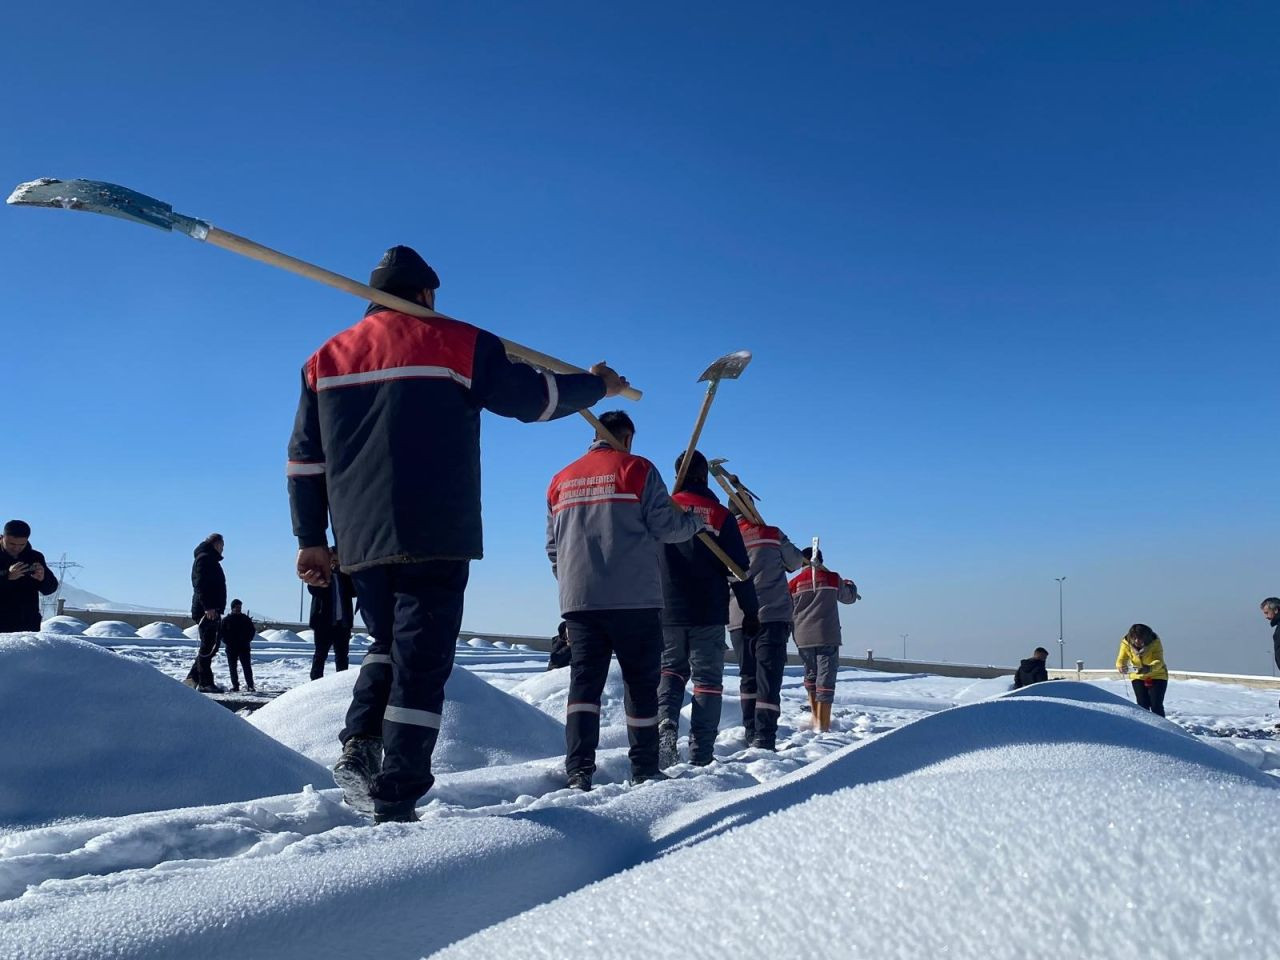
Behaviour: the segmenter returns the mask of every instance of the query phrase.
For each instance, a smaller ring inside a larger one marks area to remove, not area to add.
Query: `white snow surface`
[[[83,635],[90,625],[86,622],[66,615],[60,615],[44,620],[41,625],[41,632],[65,635]]]
[[[139,635],[137,629],[126,622],[108,620],[96,622],[83,631],[83,636],[102,638],[133,638]]]
[[[113,816],[198,804],[243,800],[295,791],[308,784],[332,785],[327,771],[248,725],[222,707],[151,668],[82,640],[50,634],[0,634],[0,703],[4,719],[4,736],[0,738],[0,826],[30,825],[76,816]]]
[[[439,739],[431,761],[434,774],[524,762],[554,756],[564,749],[564,724],[463,669],[454,669],[446,685],[446,696]],[[249,717],[251,725],[326,767],[334,764],[342,752],[337,737],[343,726],[358,668],[331,674],[288,691]]]
[[[171,622],[165,621],[158,621],[145,625],[137,630],[137,636],[146,639],[181,639],[186,636],[182,628]]]
[[[671,781],[630,787],[620,677],[615,666],[607,685],[595,790],[585,795],[564,790],[562,725],[569,670],[543,672],[545,654],[465,644],[448,688],[461,720],[444,737],[472,758],[445,772],[419,809],[424,822],[370,827],[330,789],[267,788],[228,803],[210,790],[161,810],[70,821],[0,830],[0,957],[28,960],[377,957],[630,957],[1113,957],[1244,958],[1280,956],[1280,790],[1280,742],[1272,738],[1276,693],[1201,681],[1171,685],[1168,723],[1109,693],[1128,694],[1125,684],[1052,682],[1007,695],[1008,683],[840,670],[831,734],[812,733],[798,669],[786,670],[778,753],[742,750],[734,668],[726,669],[726,709],[711,768],[673,767]],[[130,700],[148,708],[146,731],[159,731],[149,687],[158,682],[259,738],[252,725],[159,674],[185,674],[190,643],[123,643],[129,661],[91,646],[92,654],[129,664],[128,675],[58,663],[62,699],[88,698],[96,724],[109,705],[137,723]],[[255,669],[292,690],[258,713],[255,725],[332,758],[355,669],[308,684],[309,655],[267,645],[254,651]],[[191,767],[191,742],[210,750],[237,737],[202,713],[170,770]],[[81,756],[81,773],[113,786],[134,769],[110,753]],[[54,722],[50,734],[22,727],[13,750],[38,755],[72,737]],[[30,702],[12,699],[6,638],[0,638],[0,708],[25,718]],[[545,730],[516,752],[526,724]],[[235,743],[246,765],[272,765]],[[12,780],[0,763],[0,790]]]

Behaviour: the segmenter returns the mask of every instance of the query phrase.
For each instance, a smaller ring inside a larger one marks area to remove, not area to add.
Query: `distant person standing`
[[[1030,658],[1023,659],[1014,676],[1013,688],[1018,689],[1039,682],[1043,682],[1049,679],[1047,674],[1046,663],[1048,652],[1045,648],[1037,647]]]
[[[225,645],[232,691],[239,691],[238,665],[243,668],[246,687],[249,692],[256,692],[252,670],[250,648],[256,629],[252,620],[242,612],[242,600],[233,598],[230,605],[230,611],[222,621],[222,639]]]
[[[1168,680],[1168,673],[1160,639],[1150,627],[1144,624],[1133,624],[1121,641],[1116,664],[1117,670],[1123,675],[1135,674],[1135,678],[1131,681],[1137,705],[1162,717],[1166,715],[1163,706]]]
[[[339,556],[336,546],[330,546],[330,582],[325,586],[308,585],[311,601],[309,624],[314,633],[314,653],[310,679],[316,680],[322,677],[329,652],[332,648],[335,659],[336,671],[346,671],[348,667],[349,649],[354,619],[353,598],[355,590],[352,578],[339,569]]]
[[[41,628],[39,597],[54,594],[58,588],[58,580],[47,568],[43,554],[29,546],[30,526],[23,520],[10,520],[5,523],[0,541],[0,567],[6,571],[0,579],[0,632],[37,631]]]
[[[214,683],[212,664],[219,643],[222,617],[227,601],[226,578],[221,566],[225,543],[221,533],[211,533],[195,548],[191,576],[193,591],[191,615],[197,624],[200,643],[196,659],[187,678],[187,682],[201,692],[222,692]]]
[[[837,603],[853,604],[860,598],[855,584],[823,566],[823,555],[820,549],[815,556],[811,547],[800,551],[805,559],[815,565],[802,571],[789,581],[788,587],[793,606],[795,643],[804,663],[804,685],[808,694],[814,728],[820,732],[829,732],[841,641],[841,628]]]
[[[1273,649],[1276,666],[1280,670],[1280,598],[1274,597],[1269,597],[1260,603],[1261,612],[1273,628]]]

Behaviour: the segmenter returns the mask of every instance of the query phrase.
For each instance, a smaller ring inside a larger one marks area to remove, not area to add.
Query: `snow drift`
[[[432,771],[438,774],[520,762],[562,755],[564,748],[563,724],[463,669],[456,666],[447,683],[440,738],[432,760]],[[340,755],[338,735],[343,726],[358,669],[337,672],[292,689],[251,715],[249,722],[268,735],[328,768]]]
[[[113,653],[87,641],[54,635],[0,634],[0,697],[4,718],[4,736],[0,738],[0,825],[23,825],[76,816],[116,816],[135,812],[231,801],[294,792],[309,784],[328,786],[333,783],[324,769],[264,735],[222,707],[147,666]]]

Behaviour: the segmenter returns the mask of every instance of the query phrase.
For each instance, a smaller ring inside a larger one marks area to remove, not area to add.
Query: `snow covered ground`
[[[603,708],[599,787],[585,796],[563,789],[560,734],[569,671],[544,672],[544,655],[461,642],[442,734],[438,784],[420,810],[424,822],[372,827],[342,805],[324,777],[354,671],[306,684],[310,646],[284,638],[254,644],[255,671],[285,693],[246,721],[175,682],[195,654],[191,641],[143,627],[132,637],[81,640],[50,634],[0,636],[0,698],[8,735],[0,741],[0,955],[6,958],[327,957],[722,957],[1279,957],[1280,945],[1280,753],[1274,692],[1199,681],[1171,685],[1168,723],[1135,709],[1120,681],[1086,684],[1058,681],[1008,695],[1008,683],[842,670],[830,735],[811,733],[799,675],[788,670],[778,754],[744,751],[735,701],[728,700],[712,768],[676,767],[673,781],[629,787],[619,676],[611,676]],[[233,790],[227,759],[239,758],[237,775],[295,776],[291,784]]]

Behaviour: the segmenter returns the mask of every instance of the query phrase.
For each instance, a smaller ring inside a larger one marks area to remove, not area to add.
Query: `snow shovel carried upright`
[[[750,351],[740,350],[722,357],[715,361],[702,373],[697,382],[708,382],[708,387],[688,446],[682,459],[680,468],[672,489],[673,494],[679,492],[689,469],[690,459],[696,446],[721,380],[739,378],[752,358]]]
[[[119,185],[91,180],[60,180],[46,178],[20,184],[7,199],[8,204],[59,208],[103,214],[168,231],[175,231],[233,252],[317,281],[406,314],[427,318],[445,316],[420,304],[392,295],[220,229],[203,220],[175,212],[169,204]],[[555,373],[584,373],[583,369],[503,338],[503,344],[509,356]],[[621,393],[629,399],[639,400],[643,394],[634,388],[626,386]]]

